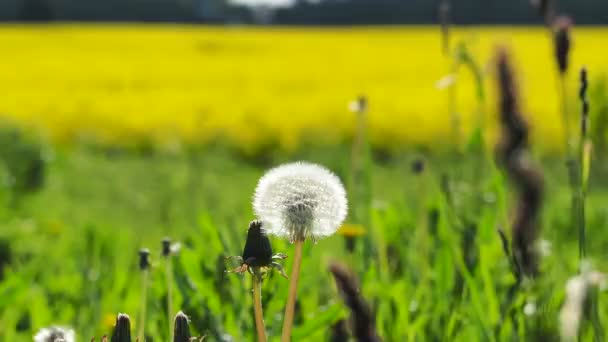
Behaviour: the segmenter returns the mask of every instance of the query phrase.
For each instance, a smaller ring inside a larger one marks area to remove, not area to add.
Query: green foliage
[[[223,259],[227,255],[239,255],[245,241],[247,225],[252,218],[250,199],[257,180],[265,169],[228,153],[222,148],[210,148],[173,154],[93,151],[87,149],[59,150],[49,166],[47,185],[24,201],[19,209],[7,211],[7,219],[0,222],[0,265],[4,265],[0,287],[0,341],[28,341],[37,329],[54,323],[73,326],[82,340],[111,333],[117,312],[127,312],[138,323],[141,282],[137,262],[137,252],[141,246],[153,250],[146,328],[147,335],[168,339],[165,269],[161,256],[161,240],[166,234],[183,246],[173,258],[174,307],[190,316],[192,334],[218,340],[230,335],[235,342],[254,339],[250,277],[223,273],[234,266]],[[327,269],[328,262],[340,259],[353,267],[361,281],[361,289],[376,313],[378,332],[385,340],[511,340],[518,336],[525,339],[558,334],[558,315],[566,280],[577,272],[577,243],[568,223],[569,192],[561,172],[551,172],[556,164],[548,160],[545,168],[550,190],[543,214],[543,238],[552,244],[552,253],[543,259],[542,277],[517,288],[496,228],[508,226],[508,214],[513,210],[509,188],[490,160],[484,159],[483,179],[475,179],[473,170],[480,161],[466,157],[457,166],[445,157],[406,152],[372,164],[369,224],[356,252],[350,254],[339,235],[305,247],[295,333],[299,340],[323,339],[329,335],[331,325],[346,316]],[[607,197],[604,184],[595,177],[591,181],[588,204],[590,251],[599,269],[606,269],[606,234],[602,232],[608,218],[603,205]],[[279,336],[287,281],[274,273],[263,284],[263,299],[268,335]],[[345,180],[348,160],[334,157],[348,154],[348,146],[319,149],[309,147],[290,156],[280,156],[269,165],[303,156],[334,169]],[[423,155],[426,164],[422,173],[412,173],[411,162]],[[289,254],[293,251],[287,243],[273,239],[274,251]],[[608,313],[603,292],[599,294],[599,316],[604,322]],[[445,170],[452,172],[443,189],[440,181]]]
[[[15,204],[23,195],[37,191],[44,185],[46,162],[43,153],[42,145],[35,139],[26,135],[20,130],[3,122],[0,126],[0,189],[0,194],[4,193],[8,197],[3,199]]]

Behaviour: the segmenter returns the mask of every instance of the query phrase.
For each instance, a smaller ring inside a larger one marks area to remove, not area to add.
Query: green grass
[[[350,167],[349,146],[305,147],[292,154],[275,153],[267,158],[246,158],[220,144],[173,153],[94,148],[44,146],[47,163],[43,188],[13,199],[9,187],[2,187],[0,217],[0,341],[28,341],[39,328],[53,324],[72,325],[81,341],[110,333],[115,314],[126,311],[137,323],[141,285],[136,256],[139,248],[148,247],[153,251],[146,331],[157,340],[168,340],[165,269],[160,253],[162,236],[168,236],[184,245],[174,260],[174,307],[191,316],[193,332],[217,342],[230,336],[235,342],[255,339],[250,277],[224,274],[232,265],[222,257],[241,253],[249,220],[253,219],[250,200],[257,181],[266,168],[285,161],[304,159],[326,165],[347,182]],[[578,234],[570,227],[570,195],[563,162],[549,159],[543,161],[547,188],[542,218],[542,238],[551,243],[551,253],[542,259],[541,276],[510,294],[515,281],[496,230],[501,227],[508,231],[510,218],[516,206],[509,185],[491,159],[468,156],[456,164],[452,157],[405,151],[389,155],[376,150],[367,171],[371,177],[371,195],[352,204],[351,217],[364,217],[368,234],[358,238],[355,253],[346,251],[344,237],[337,235],[305,247],[294,336],[295,341],[327,339],[331,324],[347,315],[327,268],[332,260],[348,264],[361,280],[361,290],[375,311],[378,333],[387,341],[417,340],[490,341],[532,340],[559,334],[558,316],[567,279],[578,272]],[[588,253],[598,270],[608,269],[607,199],[606,165],[594,160],[587,203]],[[264,312],[269,335],[275,339],[279,336],[288,281],[275,274],[263,284]],[[602,322],[608,322],[608,308],[605,293],[599,293],[599,315]],[[275,252],[292,253],[292,248],[282,240],[272,239]],[[419,158],[425,158],[425,171],[419,175],[412,172],[411,162]],[[452,201],[448,202],[440,184],[444,174],[448,179]],[[582,338],[591,340],[591,329],[586,326]],[[537,308],[531,316],[524,313],[524,306]],[[432,211],[439,212],[437,224],[432,225]],[[285,264],[288,272],[291,264],[288,258]]]

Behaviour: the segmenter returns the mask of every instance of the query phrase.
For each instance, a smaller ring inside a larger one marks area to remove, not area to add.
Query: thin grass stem
[[[174,333],[172,315],[173,311],[172,290],[173,277],[172,268],[172,261],[171,256],[165,257],[166,269],[166,275],[167,297],[167,315],[168,319],[169,327],[170,340],[172,341],[174,337]]]
[[[149,272],[147,268],[142,271],[142,283],[141,302],[141,306],[140,321],[138,329],[138,340],[140,341],[145,342],[145,331],[146,313],[147,299],[148,277]]]
[[[292,270],[290,277],[290,283],[288,297],[285,310],[282,333],[281,342],[289,342],[291,339],[291,335],[293,324],[298,283],[300,273],[302,258],[304,240],[296,240],[295,244],[294,259]]]

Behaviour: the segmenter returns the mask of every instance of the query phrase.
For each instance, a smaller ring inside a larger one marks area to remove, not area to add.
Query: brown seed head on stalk
[[[497,151],[497,159],[518,190],[517,209],[512,225],[512,232],[511,251],[515,262],[518,279],[521,274],[534,277],[538,272],[538,255],[536,243],[539,233],[538,219],[542,203],[543,183],[542,174],[535,169],[527,157],[528,153],[528,127],[519,109],[517,88],[509,54],[506,49],[500,48],[497,54],[497,68],[500,104],[500,121],[502,128],[502,136]]]
[[[569,57],[571,45],[571,39],[570,34],[571,28],[573,23],[570,17],[566,16],[560,16],[555,19],[553,24],[554,28],[554,41],[555,55],[559,70],[562,75],[567,71],[569,62]]]
[[[583,137],[587,136],[588,124],[589,106],[589,102],[587,97],[588,83],[587,68],[583,67],[580,72],[580,81],[579,98],[581,102],[582,109],[581,128],[581,132]]]
[[[449,53],[449,38],[450,16],[450,0],[442,0],[439,6],[438,11],[439,20],[442,36],[442,45],[443,53],[447,56]]]
[[[503,133],[501,139],[498,156],[501,162],[507,166],[515,164],[512,159],[517,158],[520,152],[527,147],[528,141],[528,129],[527,124],[521,114],[519,109],[518,96],[518,91],[514,75],[512,70],[511,61],[508,51],[504,48],[499,48],[496,59],[497,63],[497,72],[499,91],[499,103],[500,121]]]
[[[348,342],[350,338],[350,333],[349,335],[347,323],[344,319],[341,319],[333,324],[331,327],[329,342]]]
[[[551,0],[531,0],[531,2],[532,6],[536,9],[538,14],[544,18],[546,23],[549,24],[551,23],[553,14],[553,5]]]
[[[333,275],[339,290],[345,303],[349,308],[351,312],[351,316],[353,331],[353,335],[356,341],[363,342],[378,342],[382,340],[377,336],[375,328],[375,319],[369,306],[359,292],[359,287],[355,278],[344,266],[335,263],[330,266],[330,271]]]

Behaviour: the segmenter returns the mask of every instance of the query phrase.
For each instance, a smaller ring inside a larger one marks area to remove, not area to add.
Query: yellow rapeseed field
[[[68,142],[78,139],[91,139],[105,143],[129,144],[143,139],[162,142],[189,141],[204,142],[216,138],[226,138],[249,151],[263,144],[277,142],[289,150],[306,138],[331,141],[351,136],[355,126],[353,114],[347,111],[347,102],[359,94],[365,94],[370,100],[369,118],[372,142],[391,147],[403,145],[428,145],[446,141],[450,131],[446,89],[439,89],[436,83],[450,72],[451,60],[442,55],[439,29],[435,27],[329,28],[266,28],[141,25],[74,25],[44,26],[0,26],[0,114],[25,125],[39,128],[55,141]],[[464,41],[483,69],[488,97],[483,109],[490,127],[495,108],[491,61],[495,45],[504,44],[512,46],[519,68],[524,108],[533,126],[535,139],[548,148],[560,146],[561,133],[555,66],[549,33],[541,27],[469,27],[454,29],[452,42]],[[603,53],[608,28],[575,28],[571,70],[578,70],[583,64],[589,67],[592,77],[608,69],[608,61]],[[465,132],[470,131],[479,108],[473,79],[467,69],[461,69],[456,80],[457,109],[462,117]],[[568,83],[572,96],[576,90],[576,73],[571,71]]]

